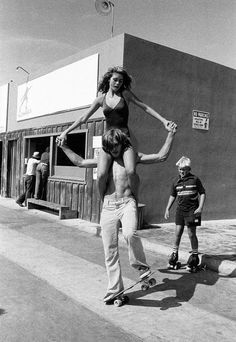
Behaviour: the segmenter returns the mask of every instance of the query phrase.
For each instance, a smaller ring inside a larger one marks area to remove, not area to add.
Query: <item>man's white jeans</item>
[[[101,219],[102,237],[105,256],[105,261],[108,277],[108,287],[106,296],[104,297],[104,301],[106,301],[113,297],[115,294],[123,290],[124,288],[121,271],[118,244],[118,236],[120,223],[122,227],[122,232],[128,246],[129,260],[131,266],[138,270],[140,269],[148,268],[143,248],[141,241],[136,232],[137,230],[138,216],[136,203],[133,197],[126,197],[116,201],[112,200],[104,199],[103,208],[101,214]]]

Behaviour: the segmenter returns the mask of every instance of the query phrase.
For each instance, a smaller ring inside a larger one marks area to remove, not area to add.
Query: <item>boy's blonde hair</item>
[[[191,168],[191,162],[190,158],[186,157],[187,156],[183,156],[177,161],[176,166],[178,166],[180,168],[188,167]]]

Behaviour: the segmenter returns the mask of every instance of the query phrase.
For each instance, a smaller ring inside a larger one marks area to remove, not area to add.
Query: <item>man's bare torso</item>
[[[110,168],[108,176],[107,189],[106,188],[105,198],[108,199],[112,199],[116,200],[119,199],[123,197],[127,197],[132,196],[132,193],[128,182],[128,178],[124,165],[123,160],[124,159],[121,158],[114,160]]]

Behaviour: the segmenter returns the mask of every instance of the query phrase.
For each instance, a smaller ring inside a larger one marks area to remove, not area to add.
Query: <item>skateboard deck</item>
[[[141,289],[142,291],[146,291],[151,287],[155,286],[156,284],[156,279],[151,277],[157,271],[151,271],[151,273],[141,279],[140,279],[128,287],[124,289],[115,295],[106,302],[106,304],[113,304],[118,307],[128,303],[129,299],[130,298],[126,295],[124,295],[124,293],[134,287],[139,284],[141,284]]]

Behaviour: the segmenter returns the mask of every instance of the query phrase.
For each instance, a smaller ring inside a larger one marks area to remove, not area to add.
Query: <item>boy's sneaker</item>
[[[140,271],[140,277],[139,275],[140,280],[141,280],[147,277],[152,273],[150,268],[146,268],[138,270]]]

